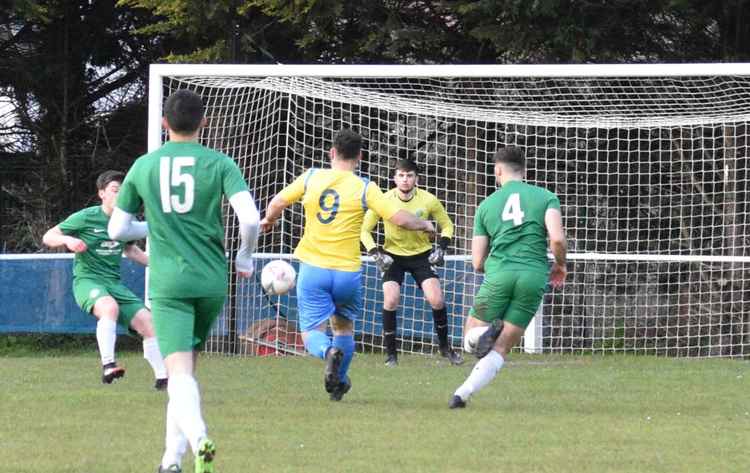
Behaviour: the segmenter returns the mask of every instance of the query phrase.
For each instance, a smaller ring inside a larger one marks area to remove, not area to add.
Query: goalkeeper
[[[385,364],[390,367],[397,366],[396,335],[397,327],[396,314],[405,273],[410,272],[432,309],[435,330],[438,337],[440,354],[455,365],[463,364],[463,357],[452,349],[448,341],[448,322],[442,289],[435,267],[443,264],[444,256],[453,235],[453,224],[439,200],[432,194],[417,187],[418,167],[413,161],[403,159],[398,161],[394,178],[396,187],[385,193],[385,197],[399,208],[424,219],[435,218],[442,233],[434,250],[426,233],[407,230],[384,221],[385,241],[383,251],[378,248],[371,234],[381,217],[369,209],[362,225],[361,240],[368,252],[374,259],[382,275],[384,300],[382,315],[385,347],[387,355]]]

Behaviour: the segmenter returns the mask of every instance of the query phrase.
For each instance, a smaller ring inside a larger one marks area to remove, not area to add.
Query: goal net
[[[482,278],[471,269],[469,252],[476,206],[496,188],[492,172],[492,153],[506,144],[521,147],[527,156],[529,182],[545,187],[559,195],[569,244],[568,280],[563,290],[549,291],[525,337],[523,348],[530,352],[629,352],[676,356],[747,356],[750,352],[750,260],[748,182],[748,122],[750,118],[750,64],[706,65],[572,66],[263,66],[153,65],[151,71],[149,147],[153,150],[165,139],[159,127],[163,99],[180,87],[198,92],[205,100],[209,125],[200,136],[203,143],[231,155],[243,170],[259,208],[264,209],[271,198],[307,168],[327,166],[333,134],[341,128],[352,128],[364,136],[365,150],[359,173],[386,189],[393,188],[394,163],[400,158],[412,158],[421,168],[419,186],[437,195],[455,224],[455,236],[445,265],[438,269],[449,315],[449,337],[455,347],[461,347],[462,325]],[[230,295],[207,350],[240,354],[277,354],[303,351],[296,329],[297,311],[294,294],[272,298],[265,296],[257,280],[245,281],[232,277]],[[403,352],[436,353],[431,309],[411,277],[407,275],[398,312],[398,334]],[[359,350],[382,350],[382,290],[375,266],[364,256],[364,311],[354,325]],[[299,204],[288,208],[275,232],[260,237],[258,270],[270,259],[291,257],[303,230],[303,210]],[[227,211],[226,226],[227,248],[231,255],[239,245],[235,216]]]

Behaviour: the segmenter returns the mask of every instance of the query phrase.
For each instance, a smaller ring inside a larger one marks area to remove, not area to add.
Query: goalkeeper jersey
[[[398,207],[384,197],[382,192],[376,184],[349,171],[311,168],[302,174],[278,194],[289,204],[302,200],[305,214],[305,226],[302,238],[295,250],[294,254],[300,261],[322,268],[346,271],[358,271],[361,265],[359,244],[360,234],[365,212],[370,208],[376,213],[386,219],[390,218],[398,211]]]
[[[555,194],[543,188],[515,180],[507,183],[481,202],[476,212],[474,224],[474,236],[487,236],[489,240],[489,254],[485,263],[485,274],[501,269],[508,270],[538,269],[547,272],[549,268],[547,253],[547,232],[545,222],[546,209],[560,209],[559,199]]]
[[[416,188],[411,200],[405,201],[400,198],[398,189],[394,188],[385,193],[385,198],[401,209],[405,210],[420,218],[427,220],[435,219],[440,229],[442,237],[452,238],[454,229],[453,224],[440,201],[430,192]],[[384,219],[384,230],[385,236],[384,249],[390,253],[403,256],[409,256],[423,253],[433,247],[428,235],[424,232],[407,230]],[[376,213],[368,210],[364,222],[361,233],[361,241],[368,251],[377,246],[371,233],[376,226],[380,218]]]
[[[101,206],[93,206],[81,210],[71,215],[58,225],[63,234],[73,236],[83,241],[87,246],[87,251],[75,254],[73,270],[74,278],[88,278],[113,280],[120,281],[120,273],[122,254],[125,243],[109,239],[107,228],[110,217],[104,212]]]
[[[158,149],[139,158],[132,166],[122,184],[118,195],[117,206],[126,212],[137,213],[142,204],[149,227],[149,295],[153,298],[165,297],[176,298],[213,297],[226,295],[228,271],[223,242],[224,230],[222,219],[222,197],[230,198],[236,193],[249,190],[241,172],[231,157],[193,142],[175,142],[169,141]]]

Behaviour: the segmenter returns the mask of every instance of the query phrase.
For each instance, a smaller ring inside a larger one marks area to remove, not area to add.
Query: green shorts
[[[119,282],[103,280],[98,280],[86,278],[76,278],[73,283],[73,291],[76,302],[81,309],[88,313],[93,313],[93,309],[96,302],[101,298],[107,296],[111,296],[117,303],[119,307],[119,312],[117,324],[130,331],[130,323],[138,311],[146,308],[142,300],[135,295],[132,291]]]
[[[502,319],[525,329],[533,318],[543,298],[548,279],[548,273],[536,271],[503,271],[486,276],[475,297],[474,304],[470,310],[469,315],[486,322]]]
[[[175,352],[189,352],[202,349],[208,337],[209,333],[225,302],[225,297],[184,298],[157,298],[151,299],[151,308],[156,335],[161,353],[164,358]]]

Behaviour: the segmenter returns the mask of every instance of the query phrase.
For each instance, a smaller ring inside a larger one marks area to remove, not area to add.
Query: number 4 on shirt
[[[523,223],[524,212],[522,211],[520,203],[520,198],[519,193],[512,193],[508,198],[505,205],[501,216],[503,221],[513,221],[513,225],[517,226]]]

